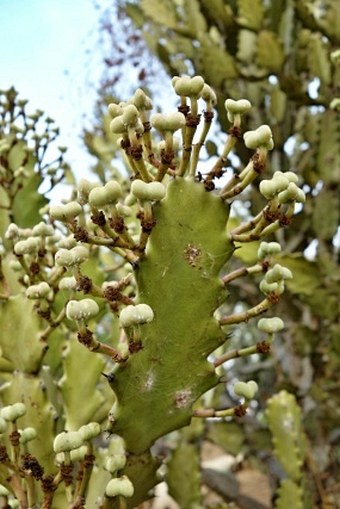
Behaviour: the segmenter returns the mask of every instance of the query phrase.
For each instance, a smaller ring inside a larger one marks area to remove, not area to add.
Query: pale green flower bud
[[[273,176],[273,180],[272,180],[274,184],[276,189],[276,193],[286,190],[290,183],[290,181],[288,177],[285,173],[278,171],[276,172],[275,172]],[[293,172],[289,172],[290,175]]]
[[[58,242],[58,246],[56,247],[69,250],[76,246],[77,245],[77,241],[75,240],[73,235],[69,235],[69,236],[64,237]]]
[[[5,233],[5,239],[12,239],[12,240],[18,237],[19,235],[19,230],[18,226],[14,223],[11,223],[8,227]]]
[[[122,191],[121,187],[119,183],[115,181],[110,181],[104,186],[96,187],[89,192],[88,200],[91,207],[101,208],[114,203],[122,196]]]
[[[303,191],[297,187],[295,183],[291,182],[290,182],[287,188],[278,194],[278,201],[283,204],[285,203],[298,202],[304,203],[305,201],[305,195]]]
[[[267,295],[271,293],[275,293],[278,294],[279,288],[279,284],[275,282],[276,283],[268,283],[266,279],[264,279],[260,282],[259,287],[261,291],[261,292]]]
[[[105,461],[105,469],[109,472],[113,474],[122,469],[125,467],[127,459],[125,454],[123,453],[121,454],[116,454],[112,456],[107,457]]]
[[[68,432],[63,432],[57,435],[54,440],[53,445],[53,449],[55,453],[65,452],[77,449],[83,445],[83,440],[80,433],[77,431],[70,431]]]
[[[269,283],[276,283],[282,280],[291,279],[293,278],[292,272],[287,268],[283,267],[279,264],[275,264],[273,268],[269,270],[268,271],[265,276],[265,280]]]
[[[16,421],[19,418],[25,415],[27,411],[25,404],[19,402],[12,405],[6,406],[1,409],[0,412],[1,417],[7,421],[12,422]]]
[[[243,136],[246,147],[250,149],[256,149],[260,147],[264,147],[268,150],[272,150],[274,146],[271,129],[268,125],[262,125],[255,130],[245,132]]]
[[[33,237],[25,240],[19,241],[15,244],[14,249],[15,254],[21,256],[25,254],[35,254],[38,250],[40,246],[40,239],[35,237]]]
[[[146,304],[139,304],[137,305],[129,305],[122,310],[120,314],[120,323],[122,327],[129,327],[135,325],[151,322],[153,320],[154,316],[153,310]]]
[[[109,104],[108,109],[110,115],[113,119],[117,117],[122,115],[123,111],[123,110],[122,106],[114,103],[110,103],[112,104]]]
[[[262,180],[259,185],[259,189],[261,194],[268,200],[272,199],[276,196],[277,192],[275,184],[272,180]]]
[[[217,98],[216,94],[212,88],[207,84],[204,84],[204,86],[201,92],[201,96],[203,100],[212,105],[215,105],[217,102]]]
[[[136,126],[137,120],[139,116],[139,114],[138,110],[135,105],[131,104],[124,107],[122,115],[122,121],[124,125],[128,127],[132,127]]]
[[[77,217],[81,213],[82,209],[81,205],[77,201],[72,201],[64,205],[54,205],[56,206],[51,205],[49,209],[50,216],[54,219],[59,221],[66,222],[71,219]]]
[[[150,121],[152,125],[156,129],[161,132],[174,132],[179,129],[185,126],[186,122],[185,116],[180,112],[176,112],[166,115],[167,114],[156,113],[151,116]]]
[[[128,497],[132,497],[134,493],[134,489],[133,485],[130,480],[126,475],[121,477],[110,480],[106,487],[105,492],[106,496],[110,498],[112,497],[121,496],[128,498]]]
[[[281,247],[279,243],[275,242],[270,242],[262,241],[260,244],[258,251],[257,256],[259,260],[262,260],[268,256],[274,255],[280,253],[281,251]]]
[[[198,98],[204,86],[204,80],[202,76],[195,76],[192,78],[184,76],[177,79],[178,80],[173,80],[174,89],[177,95],[183,96],[187,96],[193,98]]]
[[[88,441],[97,436],[101,433],[101,428],[98,422],[92,422],[82,426],[79,430],[80,433],[84,441]]]
[[[72,291],[76,290],[77,284],[76,278],[72,276],[70,277],[65,277],[61,279],[58,285],[59,289],[61,290],[65,290]]]
[[[25,444],[35,439],[38,435],[36,429],[32,427],[27,427],[22,430],[20,430],[20,440],[19,440],[21,444]]]
[[[118,116],[114,118],[113,119],[110,123],[110,131],[115,134],[121,134],[126,132],[127,130],[127,128],[123,121],[122,116]]]
[[[133,98],[132,99],[133,104],[140,110],[143,111],[147,110],[151,110],[153,106],[151,98],[145,94],[143,90],[139,87],[134,94]]]
[[[260,331],[272,334],[273,333],[281,331],[284,327],[284,322],[278,317],[275,317],[271,318],[264,318],[260,319],[257,325],[257,327]]]
[[[240,381],[235,383],[233,388],[236,395],[243,397],[247,400],[249,400],[253,398],[256,393],[258,389],[258,386],[256,382],[252,380],[245,382]]]
[[[29,286],[26,290],[26,297],[29,299],[38,299],[43,298],[47,296],[51,289],[48,283],[46,282],[41,282],[41,283],[34,285]]]
[[[101,186],[97,183],[93,183],[83,178],[79,181],[77,188],[78,188],[78,198],[81,205],[87,204],[88,200],[88,196],[93,188]]]
[[[75,265],[79,265],[88,259],[89,255],[88,249],[84,246],[76,246],[69,250],[62,248],[58,250],[55,256],[55,261],[57,265],[65,267],[71,267]]]
[[[19,237],[26,240],[33,236],[33,230],[30,228],[19,228]]]
[[[79,301],[73,300],[69,301],[66,307],[66,315],[69,320],[79,321],[84,320],[88,320],[96,316],[99,312],[99,307],[97,303],[91,299],[87,298]]]
[[[122,189],[120,185],[117,181],[112,180],[108,182],[107,182],[104,187],[105,191],[106,191],[109,202],[110,203],[115,203],[123,194]]]
[[[147,183],[141,180],[134,180],[131,186],[131,191],[134,196],[138,199],[143,201],[144,200],[161,201],[164,197],[166,192],[164,184],[160,182],[153,182]]]
[[[224,104],[225,108],[227,111],[227,115],[229,122],[233,122],[235,118],[235,116],[239,116],[247,112],[251,109],[252,105],[249,101],[245,99],[241,99],[236,101],[231,99],[227,99]]]
[[[288,171],[283,173],[282,174],[290,181],[288,182],[292,182],[296,184],[297,184],[299,179],[297,175],[293,172],[292,171]],[[279,173],[280,172],[275,172],[274,175],[277,173]]]
[[[72,462],[75,462],[84,460],[85,457],[88,452],[88,449],[86,445],[82,445],[82,446],[76,449],[71,450],[70,453],[70,457]]]
[[[40,222],[40,223],[34,226],[32,232],[33,236],[40,237],[49,237],[54,235],[54,230],[52,226],[47,224],[43,222]]]

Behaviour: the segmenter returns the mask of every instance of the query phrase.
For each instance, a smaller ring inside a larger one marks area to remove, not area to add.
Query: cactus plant
[[[296,201],[303,201],[303,191],[289,191],[292,175],[274,175],[274,185],[268,201],[254,218],[234,227],[228,225],[231,205],[265,170],[268,154],[274,145],[269,125],[244,134],[245,143],[253,152],[244,168],[227,176],[228,156],[241,138],[241,116],[249,110],[249,102],[226,102],[226,108],[232,123],[219,156],[211,167],[199,168],[199,155],[210,131],[213,115],[214,93],[201,76],[173,78],[173,87],[180,100],[179,113],[150,117],[151,99],[136,93],[128,102],[110,106],[111,130],[121,136],[120,143],[134,182],[110,180],[101,187],[82,181],[68,203],[42,210],[43,220],[35,230],[10,225],[5,235],[8,260],[19,262],[17,295],[4,294],[4,325],[9,332],[3,340],[3,360],[9,372],[18,368],[0,390],[6,407],[2,417],[14,423],[3,449],[2,481],[7,468],[14,471],[13,477],[2,484],[17,498],[22,509],[39,503],[43,509],[84,507],[86,495],[103,509],[133,508],[150,496],[149,492],[158,482],[159,459],[153,453],[152,447],[158,439],[189,424],[193,420],[212,417],[244,416],[257,388],[256,381],[235,383],[236,406],[224,408],[205,408],[201,396],[222,382],[218,367],[236,357],[268,352],[275,332],[282,329],[283,323],[277,318],[259,322],[259,329],[269,336],[251,347],[219,353],[225,347],[230,327],[260,316],[278,302],[291,272],[276,262],[277,244],[260,243],[264,238],[290,222]],[[228,284],[242,275],[261,276],[267,287],[260,286],[265,296],[257,305],[241,312],[227,312]],[[24,351],[17,366],[13,349],[13,332],[9,327],[9,313],[15,312],[22,317],[25,296],[33,304],[30,328],[32,347],[28,352],[25,344],[27,332],[21,318],[17,345]],[[250,242],[257,242],[259,255],[255,265],[223,275],[222,270],[235,251]],[[99,422],[114,436],[106,454],[94,449],[92,442],[99,430]],[[17,419],[22,426],[35,428],[31,441],[14,441]],[[106,283],[100,270],[107,263],[106,250],[120,266]],[[153,124],[164,140],[157,148],[150,131]],[[182,135],[182,149],[174,142],[173,133],[179,129]],[[23,445],[27,451],[24,466],[18,466]],[[103,491],[93,494],[95,484],[89,481],[92,474]],[[201,96],[205,103],[202,127],[199,109]],[[50,235],[50,224],[66,239]],[[6,265],[6,278],[15,279],[15,273]],[[103,370],[109,385],[98,379]],[[75,462],[79,471],[76,479],[72,473]],[[56,454],[56,466],[51,460],[52,449]],[[289,199],[281,199],[284,191],[289,192]],[[53,381],[53,372],[58,380],[57,386]],[[18,476],[25,480],[18,486]],[[32,411],[38,403],[39,413]],[[108,411],[108,424],[103,424]],[[111,330],[108,338],[103,330]]]
[[[304,434],[302,429],[301,410],[297,404],[294,396],[286,391],[282,391],[270,398],[267,405],[266,416],[271,433],[274,449],[274,453],[284,470],[286,477],[282,480],[278,489],[278,496],[276,506],[277,509],[287,509],[290,507],[303,508],[303,485],[302,481],[303,477],[302,468],[306,453],[306,444]]]

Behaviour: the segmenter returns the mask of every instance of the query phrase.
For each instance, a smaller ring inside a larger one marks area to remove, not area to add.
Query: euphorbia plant
[[[152,101],[140,88],[126,103],[110,104],[111,131],[118,135],[130,175],[130,179],[110,180],[102,185],[81,179],[71,201],[42,211],[44,219],[38,230],[25,231],[13,225],[6,230],[6,247],[19,261],[20,282],[26,289],[26,297],[35,302],[35,309],[46,323],[36,341],[40,346],[33,370],[26,361],[22,370],[36,376],[49,366],[62,375],[56,391],[65,405],[64,430],[54,440],[54,451],[58,454],[56,470],[48,479],[41,473],[34,476],[31,469],[20,465],[20,444],[15,443],[12,457],[3,462],[3,470],[12,469],[14,478],[24,480],[5,484],[26,508],[40,503],[42,508],[84,508],[86,499],[102,508],[133,508],[151,496],[151,490],[159,481],[160,459],[151,451],[155,442],[170,432],[188,425],[193,419],[243,417],[258,385],[252,380],[236,382],[234,392],[240,399],[236,406],[228,408],[206,408],[200,396],[224,381],[219,367],[237,357],[268,352],[275,333],[285,326],[280,318],[261,318],[257,327],[265,334],[260,342],[242,349],[227,351],[225,345],[231,327],[262,315],[278,301],[292,272],[279,264],[280,244],[262,240],[290,223],[296,202],[304,202],[304,194],[297,186],[297,177],[291,172],[276,172],[271,180],[264,180],[267,157],[274,144],[270,127],[265,125],[241,135],[241,119],[252,106],[247,100],[225,102],[230,127],[219,157],[210,165],[199,166],[200,153],[207,139],[214,115],[215,93],[201,76],[173,78],[173,86],[180,102],[177,113],[151,113]],[[99,389],[112,404],[106,424],[97,387],[90,420],[99,422],[112,436],[105,461],[102,450],[93,448],[91,441],[100,432],[94,423],[86,423],[85,413],[79,417],[71,399],[86,407],[92,400],[82,400],[82,385],[91,369],[93,353],[101,354],[105,360],[97,362],[91,387],[96,384],[103,370],[113,393]],[[261,276],[260,289],[264,296],[256,306],[244,311],[227,313],[228,284],[245,275]],[[230,206],[257,178],[261,178],[260,191],[267,202],[256,216],[232,229],[228,225]],[[259,242],[257,264],[226,273],[226,263],[243,243]],[[228,177],[229,157],[236,143],[243,143],[251,151],[248,164]],[[58,350],[57,341],[71,330],[71,339],[57,367],[47,348]],[[29,396],[12,387],[10,392],[29,407]],[[64,238],[49,238],[50,224],[63,233]],[[73,464],[78,464],[78,478],[72,477]],[[32,488],[33,483],[41,484],[42,494]],[[92,353],[83,363],[84,347]],[[101,328],[113,330],[106,338]],[[51,449],[51,433],[45,445]],[[98,266],[91,270],[91,260]],[[107,266],[116,264],[116,271]]]

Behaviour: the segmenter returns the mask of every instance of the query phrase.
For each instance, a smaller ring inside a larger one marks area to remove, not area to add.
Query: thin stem
[[[67,309],[63,308],[58,315],[41,334],[40,339],[41,341],[45,341],[47,340],[49,335],[54,331],[63,320],[65,318],[66,314],[66,310]]]
[[[269,298],[265,298],[262,302],[250,309],[246,311],[240,313],[236,313],[223,317],[219,321],[221,325],[228,325],[235,324],[243,322],[248,322],[249,319],[253,318],[262,314],[268,310],[273,304]]]
[[[256,179],[259,174],[254,170],[252,161],[250,161],[247,166],[245,170],[239,175],[238,183],[228,191],[224,191],[220,193],[221,199],[229,199],[234,197],[238,195]],[[243,177],[242,174],[246,169],[246,172]],[[240,181],[241,178],[241,183]]]
[[[207,136],[209,132],[211,125],[211,120],[207,121],[208,120],[205,120],[202,131],[200,137],[198,141],[193,147],[193,151],[190,166],[190,172],[189,170],[190,175],[194,177],[196,173],[198,163],[199,159],[199,154],[201,149],[205,142]]]
[[[267,341],[259,342],[254,345],[240,349],[236,349],[228,352],[215,359],[213,363],[214,367],[218,367],[228,361],[237,358],[244,357],[255,354],[261,354],[270,352],[270,346],[273,338],[269,338]]]
[[[35,507],[36,501],[35,484],[32,475],[28,474],[25,478],[27,489],[28,509],[32,509]]]
[[[226,409],[216,410],[212,408],[210,409],[198,409],[193,412],[193,417],[207,418],[218,417],[240,417],[245,416],[248,405],[248,401],[242,404],[235,407],[230,408]]]

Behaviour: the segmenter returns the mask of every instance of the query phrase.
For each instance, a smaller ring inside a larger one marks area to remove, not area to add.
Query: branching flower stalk
[[[224,101],[231,126],[219,158],[208,170],[200,168],[199,157],[210,131],[216,94],[201,76],[174,78],[172,84],[180,102],[177,113],[151,113],[152,100],[140,89],[127,102],[109,105],[111,132],[118,136],[131,177],[125,182],[111,179],[105,185],[81,179],[72,200],[42,211],[44,220],[37,229],[24,229],[13,224],[8,226],[6,236],[11,265],[43,325],[37,336],[38,346],[34,361],[24,358],[22,372],[33,377],[25,383],[38,384],[37,372],[45,366],[45,377],[52,370],[64,370],[57,389],[48,383],[49,392],[60,390],[62,395],[53,399],[56,409],[64,397],[66,430],[58,433],[52,445],[57,459],[53,474],[42,474],[35,456],[26,470],[20,470],[21,445],[15,446],[11,459],[3,452],[0,472],[3,480],[11,473],[11,483],[5,486],[19,501],[20,509],[34,507],[64,509],[82,509],[91,486],[91,476],[98,476],[107,488],[96,495],[97,505],[104,509],[132,509],[149,497],[149,493],[158,482],[159,458],[154,457],[152,447],[158,439],[189,424],[195,418],[243,417],[258,387],[253,380],[235,383],[234,392],[240,402],[232,408],[199,408],[201,396],[222,382],[217,368],[234,359],[255,354],[268,354],[274,335],[285,326],[279,318],[261,318],[257,327],[266,337],[252,346],[221,352],[221,347],[226,348],[226,329],[260,316],[270,309],[280,298],[291,272],[279,264],[280,246],[275,242],[260,242],[257,263],[225,273],[225,266],[239,244],[260,240],[290,222],[296,202],[304,202],[304,194],[297,186],[297,177],[291,172],[276,172],[271,180],[261,180],[260,191],[267,203],[256,216],[227,233],[230,207],[234,199],[264,173],[268,155],[273,146],[271,128],[265,125],[241,135],[242,116],[252,108],[248,100]],[[67,406],[82,385],[81,380],[70,381],[75,357],[84,355],[83,345],[89,352],[102,354],[84,362],[85,380],[94,376],[93,397],[87,393],[88,404],[98,399],[94,411],[103,416],[99,420],[112,436],[106,457],[89,442],[102,431],[99,424],[92,422],[85,432]],[[237,313],[225,311],[229,284],[244,276],[262,277],[259,287],[265,298],[250,309]],[[254,154],[243,169],[228,180],[224,175],[228,156],[241,139]],[[58,366],[46,348],[55,349],[62,336],[68,338]],[[109,383],[103,398],[96,387],[103,372]],[[104,257],[108,254],[118,273],[105,271]],[[105,424],[102,408],[110,397],[113,404]],[[62,506],[53,506],[54,493],[61,490],[64,496]],[[18,400],[29,402],[13,385],[11,390]],[[106,338],[102,332],[103,324],[113,330]],[[27,480],[24,490],[18,482],[20,475]],[[202,127],[200,108],[202,100],[205,104]],[[89,269],[92,259],[101,271]],[[182,146],[174,137],[179,132],[182,136]]]

